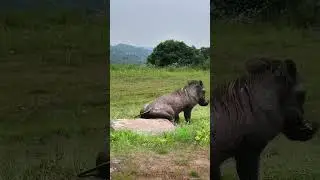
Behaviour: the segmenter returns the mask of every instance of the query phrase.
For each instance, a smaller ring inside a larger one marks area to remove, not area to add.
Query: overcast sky
[[[198,48],[204,46],[209,48],[210,40],[210,16],[209,12],[210,6],[209,0],[111,0],[110,5],[110,33],[111,45],[122,43],[147,47],[154,47],[162,41],[169,39],[182,40],[189,46],[193,45]]]

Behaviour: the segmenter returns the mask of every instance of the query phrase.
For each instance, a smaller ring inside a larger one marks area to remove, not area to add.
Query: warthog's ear
[[[296,79],[297,73],[296,65],[294,61],[289,59],[285,59],[284,61],[274,61],[272,64],[272,70],[275,75],[279,77],[288,76],[286,77],[290,76],[295,83]]]
[[[297,72],[296,64],[293,60],[289,59],[287,59],[283,62],[285,63],[288,74],[295,80],[296,80]]]
[[[202,80],[199,80],[200,87],[201,86],[203,86],[203,84]]]
[[[279,72],[283,72],[284,64],[284,62],[280,60],[272,60],[270,63],[270,68],[272,72],[277,74]]]
[[[254,74],[257,73],[261,73],[265,71],[270,68],[270,61],[265,58],[254,58],[256,59],[251,59],[246,61],[245,66],[246,70],[250,73]]]

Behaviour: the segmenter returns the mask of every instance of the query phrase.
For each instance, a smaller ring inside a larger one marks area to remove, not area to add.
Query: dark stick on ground
[[[107,178],[109,173],[108,173],[110,169],[110,161],[108,161],[108,157],[106,153],[102,152],[99,152],[96,159],[96,167],[92,168],[82,172],[77,175],[79,177],[95,177],[103,179],[105,179]]]

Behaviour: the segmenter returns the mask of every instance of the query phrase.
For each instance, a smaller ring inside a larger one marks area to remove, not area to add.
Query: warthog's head
[[[303,84],[298,76],[296,76],[295,84],[294,84],[288,92],[285,98],[285,100],[283,104],[283,109],[285,120],[283,131],[283,133],[288,139],[298,141],[305,141],[310,140],[313,136],[318,130],[318,123],[314,122],[311,122],[304,119],[304,106],[306,94],[306,90]]]
[[[281,112],[284,118],[284,123],[282,132],[288,139],[296,141],[305,141],[310,140],[313,136],[318,130],[318,123],[308,121],[304,119],[304,109],[303,107],[305,102],[306,90],[300,78],[300,76],[297,70],[295,62],[289,59],[282,61],[283,60],[269,59],[261,58],[257,64],[258,61],[252,61],[247,64],[247,70],[252,73],[255,73],[255,71],[260,71],[263,69],[269,69],[273,74],[277,82],[279,91],[279,100],[281,107]]]
[[[202,81],[200,79],[199,81],[195,80],[190,80],[185,88],[188,94],[188,96],[195,100],[200,106],[207,106],[209,104],[209,100],[206,100],[205,95],[205,89]]]

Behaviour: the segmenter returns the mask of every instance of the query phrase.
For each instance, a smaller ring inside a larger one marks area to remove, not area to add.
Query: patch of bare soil
[[[112,165],[111,169],[114,169],[111,176],[113,180],[120,179],[127,179],[148,180],[152,179],[157,180],[169,180],[173,179],[182,180],[209,180],[209,171],[210,167],[209,156],[209,151],[204,149],[191,149],[188,151],[184,150],[180,152],[173,152],[166,154],[161,155],[159,154],[142,152],[129,155],[129,156],[116,164]]]

